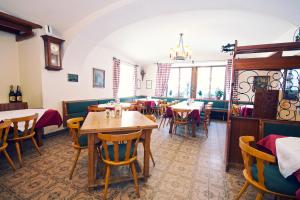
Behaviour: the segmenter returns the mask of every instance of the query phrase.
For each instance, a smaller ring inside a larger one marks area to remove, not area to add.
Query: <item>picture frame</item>
[[[152,89],[152,80],[146,80],[146,89]]]
[[[141,80],[139,79],[137,79],[137,89],[141,89]]]
[[[253,84],[252,91],[255,92],[257,90],[267,90],[270,82],[270,76],[254,76],[253,79]]]
[[[68,82],[78,82],[79,77],[78,74],[69,74],[71,73],[67,74]]]
[[[105,70],[97,69],[98,68],[93,68],[93,87],[96,88],[105,88]]]

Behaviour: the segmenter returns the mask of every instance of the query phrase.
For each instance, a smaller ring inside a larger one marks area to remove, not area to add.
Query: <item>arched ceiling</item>
[[[212,1],[202,0],[112,0],[91,0],[87,1],[73,0],[53,0],[48,3],[44,1],[30,0],[23,1],[13,0],[1,0],[0,9],[12,14],[43,24],[51,24],[63,35],[67,42],[64,58],[64,66],[75,66],[80,67],[91,50],[100,44],[121,52],[137,62],[148,62],[153,59],[163,59],[163,54],[167,56],[169,49],[177,43],[179,32],[185,32],[185,41],[191,45],[195,55],[199,55],[199,59],[214,57],[217,48],[224,43],[237,39],[243,43],[271,42],[275,39],[291,29],[293,29],[300,24],[300,17],[298,13],[300,8],[300,0],[253,0],[249,1],[233,0],[216,0]],[[151,54],[153,57],[146,56]]]

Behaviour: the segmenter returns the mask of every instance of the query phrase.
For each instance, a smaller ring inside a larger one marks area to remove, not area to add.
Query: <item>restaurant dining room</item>
[[[126,200],[137,199],[154,200],[279,200],[300,199],[300,0],[267,0],[263,1],[217,0],[212,1],[198,0],[151,0],[55,0],[49,1],[27,0],[0,0],[0,200],[71,200],[75,199]]]

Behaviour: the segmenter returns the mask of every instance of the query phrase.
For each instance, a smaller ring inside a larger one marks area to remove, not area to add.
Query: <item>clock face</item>
[[[50,47],[51,53],[52,54],[58,55],[59,53],[59,45],[54,43],[50,43]]]

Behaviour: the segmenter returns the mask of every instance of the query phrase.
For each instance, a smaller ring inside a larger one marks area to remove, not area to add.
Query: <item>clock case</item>
[[[64,40],[51,36],[47,35],[43,35],[40,37],[42,37],[44,42],[45,60],[45,67],[47,70],[51,70],[56,71],[62,70],[62,44],[64,41]],[[53,65],[51,62],[51,43],[57,44],[59,48],[59,64],[57,65]]]

